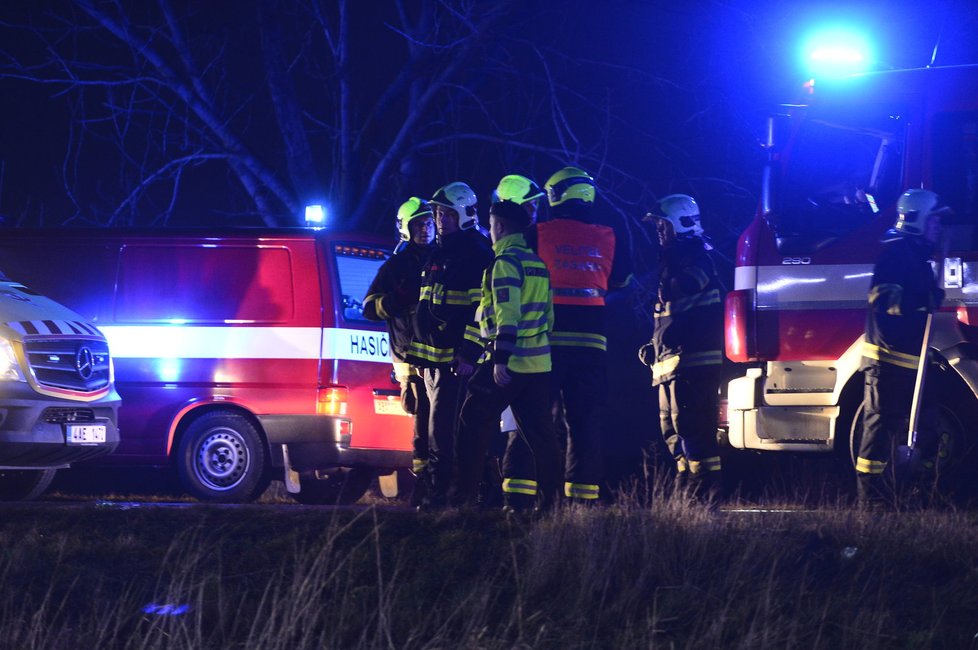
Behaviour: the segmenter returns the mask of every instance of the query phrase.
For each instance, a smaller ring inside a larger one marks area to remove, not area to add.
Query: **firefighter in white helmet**
[[[422,505],[426,510],[446,507],[453,478],[458,416],[467,380],[474,368],[460,360],[459,351],[467,325],[473,321],[480,301],[482,276],[492,259],[491,243],[478,229],[477,198],[472,189],[464,182],[453,182],[438,189],[430,201],[434,210],[438,245],[423,270],[419,305],[415,315],[415,338],[410,349],[409,360],[421,368],[430,405],[428,474],[431,480],[429,494]]]
[[[898,199],[896,224],[884,237],[869,292],[864,347],[865,394],[862,435],[856,460],[858,502],[864,506],[887,505],[894,495],[884,475],[890,460],[891,441],[905,439],[908,431],[907,421],[918,371],[927,315],[939,308],[943,298],[930,263],[940,235],[941,217],[947,210],[933,191],[911,188]],[[916,451],[930,466],[936,453],[936,415],[931,386],[926,383],[920,425],[921,434]]]
[[[690,483],[695,495],[704,500],[715,499],[719,495],[721,463],[717,439],[718,391],[721,377],[723,321],[720,285],[701,224],[699,207],[692,197],[684,194],[673,194],[660,199],[657,211],[646,216],[646,220],[655,220],[660,248],[658,297],[653,309],[654,324],[653,337],[639,352],[640,360],[651,368],[652,386],[658,387],[661,433],[675,462],[680,484]]]
[[[399,207],[396,220],[400,241],[395,254],[383,263],[368,290],[364,303],[364,314],[367,319],[387,322],[395,377],[400,384],[402,404],[406,411],[414,415],[413,471],[417,478],[411,503],[418,505],[427,491],[428,429],[429,409],[427,396],[418,369],[408,362],[410,347],[414,337],[413,317],[419,301],[422,271],[432,251],[435,231],[432,211],[429,203],[417,197],[411,197]]]

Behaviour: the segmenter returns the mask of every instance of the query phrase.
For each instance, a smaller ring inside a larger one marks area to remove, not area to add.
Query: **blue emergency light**
[[[305,206],[304,216],[305,220],[305,226],[313,228],[324,228],[326,224],[326,210],[324,206],[320,204],[314,204]]]
[[[803,48],[803,54],[807,71],[813,78],[826,77],[834,77],[866,71],[871,68],[873,61],[871,48],[866,38],[862,35],[850,30],[841,28],[827,28],[814,33],[806,42]]]

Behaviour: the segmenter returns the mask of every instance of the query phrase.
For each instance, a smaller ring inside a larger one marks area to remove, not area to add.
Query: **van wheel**
[[[337,470],[328,474],[326,478],[321,479],[300,477],[300,492],[290,495],[299,503],[311,505],[347,505],[355,503],[364,495],[371,483],[375,474],[373,470],[361,468],[354,468],[345,470]]]
[[[56,475],[57,469],[39,469],[37,470],[0,470],[0,500],[5,501],[31,500],[40,496],[50,485]]]
[[[248,502],[254,500],[266,486],[265,477],[266,454],[264,443],[253,424],[245,416],[224,411],[216,411],[204,415],[195,420],[188,426],[181,439],[178,452],[177,470],[183,488],[193,496],[203,501],[220,502]]]

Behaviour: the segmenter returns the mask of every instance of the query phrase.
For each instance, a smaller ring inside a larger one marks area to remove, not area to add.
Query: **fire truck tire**
[[[251,502],[267,487],[266,470],[267,456],[264,443],[255,426],[243,415],[226,411],[214,411],[200,416],[189,425],[181,438],[177,458],[177,474],[184,489],[198,500],[216,502]]]
[[[292,495],[294,499],[300,503],[310,505],[348,505],[357,502],[366,492],[375,476],[375,471],[364,468],[354,468],[350,469],[340,469],[330,473],[324,478],[300,477],[300,492]]]
[[[29,500],[39,497],[50,485],[56,475],[57,469],[38,469],[36,470],[0,470],[0,501],[12,501]]]
[[[966,483],[973,472],[975,459],[974,440],[970,439],[959,415],[965,407],[958,401],[940,401],[938,405],[938,447],[937,470],[940,476],[940,487],[951,492],[972,491]],[[864,406],[861,402],[852,420],[849,443],[849,455],[852,469],[854,468],[861,443]],[[894,448],[905,444],[905,440],[893,441]]]

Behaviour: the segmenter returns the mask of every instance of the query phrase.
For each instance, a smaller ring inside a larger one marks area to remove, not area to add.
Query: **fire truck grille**
[[[95,415],[93,410],[80,408],[51,407],[44,410],[42,414],[41,419],[46,422],[55,424],[76,423],[91,422],[95,421]]]
[[[28,340],[25,344],[25,351],[28,363],[38,383],[44,386],[86,392],[94,392],[108,387],[110,376],[110,362],[107,342],[98,340],[44,339],[40,340]]]

